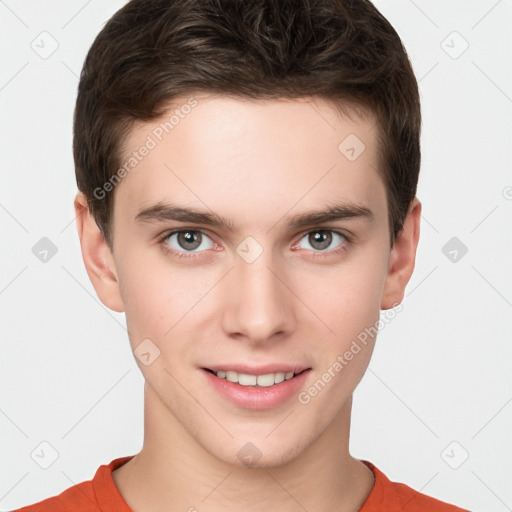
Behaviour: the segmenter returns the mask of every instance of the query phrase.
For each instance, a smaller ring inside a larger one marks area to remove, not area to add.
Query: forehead
[[[276,210],[278,203],[286,204],[288,208],[300,201],[304,206],[324,201],[355,200],[370,203],[384,191],[377,169],[377,137],[375,119],[364,110],[348,109],[350,117],[343,115],[332,102],[316,97],[275,100],[251,100],[211,94],[176,98],[163,116],[148,123],[136,123],[123,145],[125,176],[116,189],[116,201],[131,212],[166,199],[192,205],[226,209],[234,206]]]

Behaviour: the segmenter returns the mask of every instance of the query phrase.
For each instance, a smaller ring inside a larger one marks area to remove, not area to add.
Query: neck
[[[207,451],[170,415],[152,389],[145,384],[145,438],[143,447],[139,454],[113,473],[115,483],[128,505],[139,512],[154,512],[166,509],[190,511],[228,512],[242,509],[251,512],[267,510],[281,510],[285,512],[310,510],[323,511],[355,512],[359,510],[372,488],[374,480],[371,470],[358,460],[351,457],[348,448],[352,399],[348,399],[335,419],[321,435],[296,457],[282,465],[254,468],[235,466],[220,460]]]

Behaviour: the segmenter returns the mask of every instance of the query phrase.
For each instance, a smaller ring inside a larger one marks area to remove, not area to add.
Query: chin
[[[220,445],[212,446],[208,444],[202,446],[216,458],[232,466],[241,468],[260,469],[276,468],[287,464],[291,462],[301,454],[307,448],[308,443],[300,442],[300,439],[293,439],[288,436],[286,438],[276,435],[274,439],[265,438],[266,434],[259,437],[254,435],[249,437],[239,437],[231,440]]]

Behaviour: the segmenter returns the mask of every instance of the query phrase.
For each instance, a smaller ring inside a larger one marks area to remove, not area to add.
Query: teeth
[[[276,373],[274,379],[276,384],[279,383],[283,382],[285,379],[285,373]],[[293,373],[292,371],[292,375],[293,377]]]
[[[214,373],[220,378],[224,378],[230,382],[237,383],[243,386],[248,386],[269,387],[275,384],[277,384],[290,379],[295,376],[294,372],[288,372],[286,373],[282,372],[260,375],[259,376],[240,373],[233,371],[225,371],[221,370]]]
[[[227,371],[226,374],[226,380],[237,383],[239,378],[239,374],[237,372],[231,371]]]
[[[247,386],[255,386],[257,383],[257,379],[258,377],[254,375],[242,374],[238,374],[238,382],[240,385]]]
[[[267,374],[263,375],[259,375],[256,380],[257,381],[257,385],[263,387],[268,387],[274,385],[275,381],[275,374]]]

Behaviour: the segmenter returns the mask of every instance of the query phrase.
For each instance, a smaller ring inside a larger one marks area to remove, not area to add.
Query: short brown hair
[[[420,165],[420,140],[421,116],[418,86],[409,59],[397,33],[369,0],[132,0],[114,14],[97,36],[88,53],[81,74],[75,111],[73,148],[77,186],[87,197],[92,215],[111,249],[113,245],[112,225],[113,191],[99,198],[95,192],[111,179],[122,161],[123,143],[135,121],[151,121],[163,115],[173,99],[196,92],[215,93],[255,99],[272,99],[316,96],[331,100],[345,113],[345,106],[354,105],[372,113],[377,121],[379,148],[379,172],[386,187],[391,245],[402,228],[409,205],[415,197]]]

